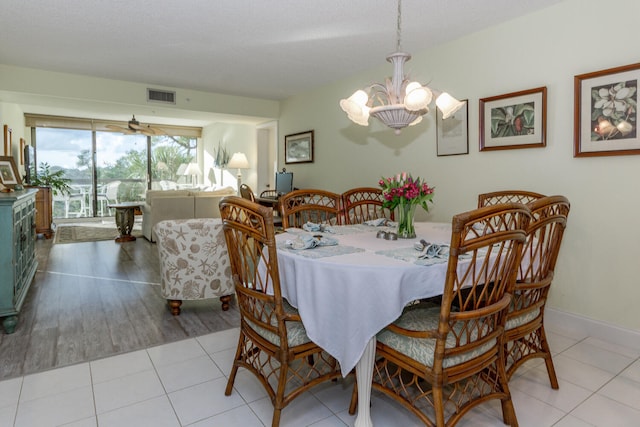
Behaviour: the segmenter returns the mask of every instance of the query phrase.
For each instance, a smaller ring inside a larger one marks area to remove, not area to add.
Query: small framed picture
[[[16,185],[22,185],[19,173],[13,157],[9,156],[0,156],[0,181],[5,187],[12,188]]]
[[[314,146],[314,130],[288,135],[285,136],[285,164],[296,163],[308,163],[313,162]]]
[[[638,123],[637,103],[638,99],[638,82],[640,78],[640,63],[574,76],[574,157],[625,155],[640,154],[640,136],[637,129]]]
[[[528,148],[538,148],[546,146],[546,99],[547,91],[546,86],[482,99],[479,104],[480,128],[480,151]]]
[[[443,119],[441,110],[437,108],[436,113],[437,143],[437,156],[442,156],[468,154],[468,100],[461,100],[465,104],[456,113],[447,119]]]

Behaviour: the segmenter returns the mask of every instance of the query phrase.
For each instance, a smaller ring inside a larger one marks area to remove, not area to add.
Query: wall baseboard
[[[640,349],[640,331],[623,328],[613,324],[597,320],[547,307],[545,309],[545,324],[549,329],[574,338],[583,339],[587,337],[592,337],[615,344],[635,349]]]

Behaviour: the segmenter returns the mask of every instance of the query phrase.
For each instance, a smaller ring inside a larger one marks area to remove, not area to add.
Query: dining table
[[[451,223],[416,222],[416,239],[394,239],[395,227],[369,225],[365,224],[321,227],[310,224],[302,228],[290,228],[276,237],[282,296],[292,305],[297,308],[309,338],[334,357],[340,364],[341,373],[345,378],[355,367],[358,391],[358,414],[354,425],[358,427],[373,426],[370,411],[371,384],[375,357],[376,334],[399,317],[405,306],[413,301],[442,294],[446,276],[448,255],[424,257],[424,243],[447,246],[451,238]]]

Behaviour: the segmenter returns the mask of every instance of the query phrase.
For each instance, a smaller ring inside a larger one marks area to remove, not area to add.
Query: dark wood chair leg
[[[230,302],[232,297],[232,295],[231,295],[220,296],[220,300],[222,304],[222,309],[223,311],[227,311],[228,310],[230,306]]]
[[[179,300],[168,300],[168,304],[172,315],[176,316],[180,314],[180,307],[183,301]]]

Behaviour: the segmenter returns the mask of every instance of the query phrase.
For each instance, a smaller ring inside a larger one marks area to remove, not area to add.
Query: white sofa
[[[145,203],[142,208],[143,213],[142,224],[142,231],[145,238],[152,242],[156,242],[155,232],[152,228],[159,222],[165,220],[169,220],[199,218],[215,218],[220,217],[219,207],[218,204],[223,197],[230,195],[235,195],[236,191],[231,187],[226,187],[210,191],[193,189],[173,190],[147,190],[146,194]]]

